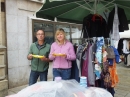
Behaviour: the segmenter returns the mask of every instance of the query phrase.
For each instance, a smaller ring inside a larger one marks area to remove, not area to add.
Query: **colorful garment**
[[[104,38],[102,37],[98,37],[97,40],[97,46],[96,55],[96,59],[98,63],[102,63],[102,47],[104,44]]]
[[[119,81],[116,68],[116,62],[114,58],[113,63],[114,61],[113,66],[109,66],[109,70],[112,82],[112,86],[110,87],[115,87]]]

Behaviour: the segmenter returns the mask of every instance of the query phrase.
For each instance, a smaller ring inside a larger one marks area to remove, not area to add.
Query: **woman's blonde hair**
[[[61,33],[64,35],[64,41],[66,41],[66,35],[64,29],[61,28],[57,30],[55,34],[55,41],[58,42],[59,42],[57,39],[57,35]]]

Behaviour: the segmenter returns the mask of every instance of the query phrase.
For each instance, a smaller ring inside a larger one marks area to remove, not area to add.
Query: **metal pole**
[[[89,10],[90,11],[94,11],[90,9],[76,2],[73,2],[79,5],[85,9]]]
[[[98,11],[106,7],[107,5],[111,4],[116,0],[114,0],[110,2],[105,5],[99,9],[98,10]]]
[[[84,0],[85,4],[86,4],[91,8],[92,8],[89,4],[89,2],[88,2],[85,0]]]
[[[107,9],[114,6],[115,5],[112,5],[107,7],[105,8]]]
[[[95,0],[94,5],[94,14],[96,14],[96,13],[97,7],[96,9],[97,5],[97,0]]]
[[[129,7],[122,5],[118,4],[116,5],[120,6],[130,9],[130,7]],[[108,1],[101,1],[104,2],[108,3]],[[116,3],[111,3],[114,4]]]
[[[58,17],[71,11],[77,9],[75,8],[82,7],[83,8],[82,6],[86,5],[84,3],[81,7],[81,5],[74,8],[61,14],[60,14],[55,17]],[[87,8],[86,10],[88,10]],[[85,9],[86,8],[84,8],[84,9]]]
[[[74,0],[73,2],[63,4],[53,7],[52,7],[45,9],[39,11],[39,12],[43,11],[48,10],[59,7],[64,5],[68,5],[75,2]],[[75,1],[77,2],[84,2],[82,1]]]

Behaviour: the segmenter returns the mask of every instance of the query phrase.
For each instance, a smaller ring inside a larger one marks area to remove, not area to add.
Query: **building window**
[[[64,30],[66,33],[66,38],[72,42],[74,44],[79,44],[83,41],[79,38],[81,38],[81,30],[82,26],[80,25],[75,24],[63,23],[59,22],[47,21],[34,20],[33,23],[33,42],[37,41],[36,34],[37,30],[39,29],[43,29],[45,33],[45,41],[50,44],[52,44],[55,40],[55,34],[56,30],[60,28],[64,29]]]
[[[1,12],[5,12],[5,3],[3,2],[1,2]]]

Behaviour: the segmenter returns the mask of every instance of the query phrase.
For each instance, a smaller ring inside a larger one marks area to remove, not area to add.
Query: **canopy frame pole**
[[[80,6],[82,5],[78,6],[70,10],[58,15],[59,16],[55,16],[58,17],[62,15],[71,11],[79,7],[82,7]],[[83,3],[83,5],[84,5],[84,4]],[[84,7],[84,9],[85,9],[85,8]]]
[[[98,8],[98,12],[100,10],[113,3],[115,0],[114,0],[110,2],[99,9]]]
[[[93,9],[94,14],[96,14],[97,8],[97,0],[95,0],[94,3],[94,11]]]
[[[130,7],[125,6],[118,4],[117,5],[130,9]],[[101,1],[103,2],[107,2],[108,4],[108,1]],[[114,4],[116,3],[111,3]]]
[[[110,5],[112,6],[105,7],[106,9],[114,6],[115,5]]]
[[[76,2],[73,2],[79,5],[81,6],[79,7],[83,7],[83,8],[93,12],[93,10],[82,5]]]
[[[92,8],[88,2],[84,0],[85,3],[91,8]]]
[[[73,3],[75,2],[72,2],[63,4],[53,7],[41,10],[38,12],[43,11],[55,8],[65,5],[67,5],[71,3]],[[75,1],[78,2],[84,2],[82,1]]]
[[[118,4],[117,5],[130,9],[130,7],[125,6]]]

